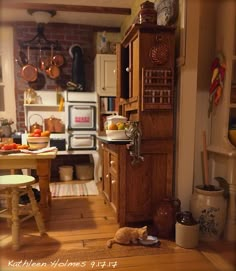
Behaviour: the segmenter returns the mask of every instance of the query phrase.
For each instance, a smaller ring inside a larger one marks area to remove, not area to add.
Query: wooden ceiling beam
[[[69,12],[93,13],[95,13],[114,14],[123,15],[130,15],[131,13],[131,9],[129,8],[106,7],[98,6],[88,6],[74,5],[54,4],[29,3],[24,2],[10,1],[2,0],[1,3],[1,8],[21,9],[25,9],[46,10],[51,10]]]

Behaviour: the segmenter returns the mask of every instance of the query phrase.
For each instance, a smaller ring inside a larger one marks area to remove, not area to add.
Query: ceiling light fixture
[[[33,16],[34,19],[36,23],[41,24],[39,23],[46,24],[50,21],[51,17],[55,16],[56,15],[56,11],[52,10],[35,10],[31,9],[27,11],[29,12],[28,13]]]
[[[48,50],[52,48],[52,47],[55,49],[59,49],[60,47],[58,43],[58,41],[50,41],[45,37],[44,32],[44,26],[50,21],[51,17],[55,16],[56,15],[56,11],[52,10],[36,10],[30,9],[26,11],[34,18],[34,19],[37,24],[37,32],[36,36],[32,39],[27,41],[19,41],[20,46],[21,48],[25,48],[29,47],[32,49],[43,49]]]

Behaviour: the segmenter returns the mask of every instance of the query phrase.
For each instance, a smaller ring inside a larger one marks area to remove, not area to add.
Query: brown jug
[[[154,214],[154,224],[156,228],[158,236],[157,237],[170,239],[174,237],[175,231],[176,215],[180,210],[181,203],[179,199],[166,198],[159,202],[156,210]]]

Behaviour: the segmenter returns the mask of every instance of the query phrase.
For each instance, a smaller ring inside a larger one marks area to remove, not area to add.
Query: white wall
[[[190,198],[192,194],[193,182],[194,160],[195,133],[196,117],[197,95],[197,79],[198,75],[197,71],[198,61],[198,49],[200,6],[200,0],[189,0],[187,3],[186,30],[186,52],[185,65],[181,67],[180,74],[179,73],[180,79],[178,94],[177,117],[177,128],[176,151],[176,163],[175,196],[181,200],[182,210],[188,210]]]
[[[11,27],[5,26],[4,27],[0,27],[0,53],[2,61],[2,68],[3,82],[1,83],[0,84],[4,86],[4,101],[5,109],[4,111],[0,111],[0,117],[3,117],[8,119],[11,118],[14,122],[12,126],[13,131],[16,127],[15,123],[16,123],[16,112],[15,95],[14,68],[14,62],[13,39],[13,30]]]

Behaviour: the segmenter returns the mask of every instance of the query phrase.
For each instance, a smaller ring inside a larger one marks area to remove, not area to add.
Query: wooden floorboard
[[[113,236],[118,227],[113,211],[109,205],[105,203],[104,198],[101,195],[72,198],[54,198],[52,202],[50,222],[49,220],[46,224],[48,236],[40,238],[33,218],[24,222],[21,226],[21,241],[22,245],[21,252],[15,252],[11,250],[11,238],[10,229],[2,218],[0,221],[1,233],[0,238],[1,252],[0,270],[5,271],[12,270],[16,271],[37,270],[43,271],[56,270],[84,270],[103,270],[136,271],[152,270],[159,271],[231,271],[235,270],[235,243],[231,243],[223,241],[207,244],[201,243],[197,249],[184,249],[175,245],[175,243],[167,240],[161,240],[161,246],[168,244],[172,248],[160,254],[157,248],[157,253],[150,255],[129,255],[109,258],[105,255],[97,260],[92,258],[86,261],[67,261],[58,259],[57,263],[53,261],[51,265],[41,266],[32,266],[28,267],[17,264],[14,260],[17,255],[33,255],[37,256],[39,261],[31,263],[35,265],[43,265],[44,259],[47,255],[60,255],[60,252],[74,253],[78,251],[78,257],[80,252],[85,251],[87,242],[90,250],[96,250],[97,247],[109,250],[106,246],[106,241]],[[120,249],[124,248],[120,245]]]

